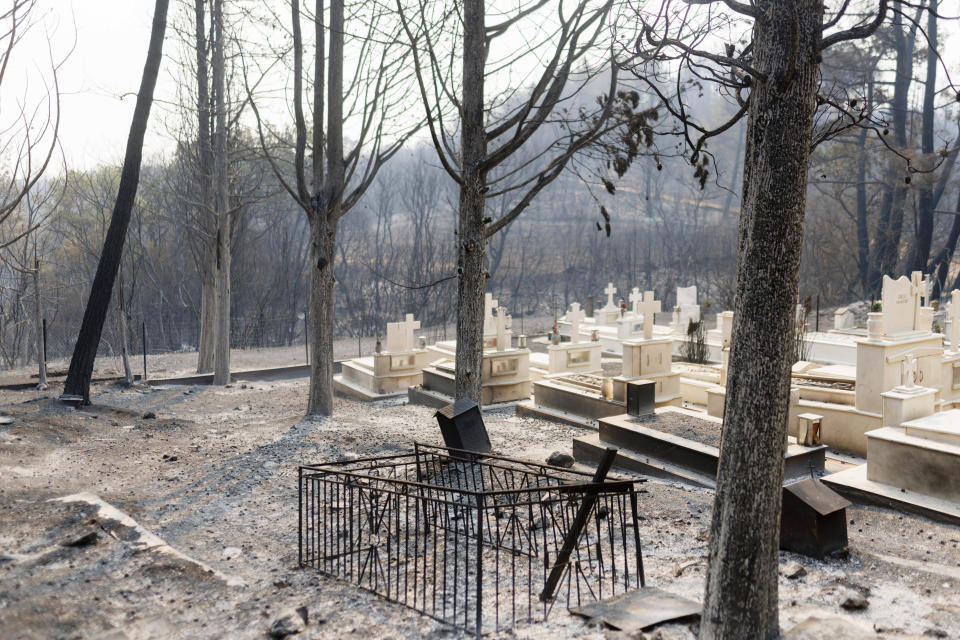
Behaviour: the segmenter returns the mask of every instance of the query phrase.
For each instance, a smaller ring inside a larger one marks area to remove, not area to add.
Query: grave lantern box
[[[655,404],[656,382],[643,380],[641,381],[632,381],[626,383],[626,411],[629,416],[641,418],[655,415]]]
[[[823,558],[828,555],[845,550],[848,543],[846,523],[846,509],[851,503],[816,479],[808,478],[783,486],[780,540],[780,549],[790,551],[817,558]]]
[[[483,420],[481,412],[477,404],[468,398],[461,398],[452,403],[438,410],[435,414],[443,436],[445,444],[448,448],[457,449],[480,453],[489,453],[492,448]]]

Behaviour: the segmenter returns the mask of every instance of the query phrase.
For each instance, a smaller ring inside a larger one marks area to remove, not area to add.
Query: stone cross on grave
[[[386,350],[389,352],[406,352],[414,350],[414,332],[421,326],[419,321],[415,321],[413,314],[406,314],[404,322],[390,323],[387,324],[387,346]]]
[[[580,308],[580,304],[575,302],[571,304],[571,307],[566,316],[571,325],[571,342],[576,343],[580,342],[580,330],[581,324],[585,317],[585,312]]]
[[[638,287],[633,287],[628,297],[629,300],[632,306],[632,311],[633,315],[638,315],[641,313],[638,309],[643,297]]]
[[[490,334],[495,332],[494,316],[493,312],[498,307],[498,301],[493,298],[491,293],[486,293],[484,303],[484,334]]]
[[[951,293],[951,301],[949,313],[949,317],[951,321],[950,340],[951,351],[960,352],[960,290],[955,289]]]
[[[510,338],[511,334],[509,330],[509,326],[511,318],[506,312],[506,307],[497,307],[497,311],[495,319],[496,329],[496,350],[502,351],[510,348]]]
[[[654,291],[646,291],[643,297],[643,301],[636,305],[635,309],[643,315],[643,327],[644,339],[648,340],[653,338],[654,319],[654,314],[661,311],[661,302],[655,299]]]
[[[604,290],[604,292],[607,296],[607,302],[605,308],[608,309],[616,309],[613,297],[617,290],[611,281]]]

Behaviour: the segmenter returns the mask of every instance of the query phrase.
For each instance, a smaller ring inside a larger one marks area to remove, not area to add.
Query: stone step
[[[599,420],[599,436],[604,442],[660,460],[663,464],[676,466],[712,478],[716,476],[719,453],[717,448],[674,435],[658,431],[654,427],[656,421],[651,421],[649,427],[633,421],[628,415],[623,414]]]
[[[867,433],[868,446],[867,457],[867,479],[873,481],[960,504],[960,445],[908,434],[903,427],[884,427]]]
[[[690,469],[633,451],[620,448],[614,462],[614,467],[623,470],[642,474],[647,476],[679,481],[697,486],[711,489],[715,489],[715,476],[699,473]],[[587,464],[598,464],[604,452],[612,444],[602,440],[598,434],[593,434],[573,439],[573,456],[579,462]]]

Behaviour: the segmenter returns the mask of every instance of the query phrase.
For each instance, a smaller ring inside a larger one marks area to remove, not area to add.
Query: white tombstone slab
[[[915,283],[905,277],[901,277],[895,280],[884,274],[882,289],[882,308],[885,332],[889,337],[914,331],[918,320],[920,301],[919,282]]]
[[[696,284],[688,287],[680,287],[676,288],[677,298],[676,310],[677,308],[676,322],[684,331],[691,321],[695,322],[699,322],[701,317],[701,311],[697,299],[698,294]]]
[[[731,347],[732,337],[734,313],[733,311],[725,311],[717,315],[717,328],[721,336],[721,344],[723,348]]]
[[[654,291],[646,291],[643,297],[643,301],[637,305],[637,311],[643,315],[643,331],[644,339],[649,340],[653,338],[654,318],[655,313],[661,311],[661,302],[655,299]]]
[[[401,322],[391,323],[387,323],[387,340],[386,351],[397,353],[413,351],[415,343],[414,332],[421,326],[419,321],[415,321],[413,314],[406,314],[405,320]]]
[[[498,306],[498,301],[493,298],[491,293],[486,293],[484,303],[484,334],[489,335],[495,333],[496,329],[494,317],[494,311]]]
[[[496,329],[496,347],[497,351],[503,351],[511,347],[511,342],[512,332],[509,331],[511,318],[507,313],[505,307],[498,307],[495,319]]]
[[[834,330],[846,330],[855,328],[855,313],[847,307],[841,307],[834,312]]]
[[[580,308],[580,304],[575,302],[571,304],[571,308],[566,315],[566,319],[571,323],[571,343],[578,343],[581,341],[580,330],[581,325],[585,317],[585,312]]]

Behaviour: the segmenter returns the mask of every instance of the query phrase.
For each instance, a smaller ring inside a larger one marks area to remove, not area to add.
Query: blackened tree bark
[[[932,44],[927,50],[926,72],[921,120],[921,151],[928,159],[934,153],[934,101],[936,93],[936,84],[938,57],[935,46],[937,39],[937,18],[938,0],[929,0],[928,6],[929,10],[926,36]],[[931,250],[934,222],[933,217],[934,201],[932,185],[920,190],[917,202],[917,220],[916,237],[911,258],[909,271],[917,270],[922,271],[926,269]]]
[[[871,283],[871,293],[879,295],[882,275],[895,273],[900,257],[900,249],[907,189],[904,175],[898,160],[892,159],[887,171],[876,238],[876,268],[873,272],[874,279]],[[910,25],[904,24],[902,9],[895,0],[892,24],[897,58],[891,107],[892,115],[892,130],[895,148],[905,150],[907,142],[907,131],[908,101],[913,69],[913,53],[916,40],[917,21],[913,21]]]
[[[211,213],[214,209],[211,194],[213,155],[211,140],[211,112],[208,80],[207,48],[205,6],[208,0],[195,0],[194,9],[196,62],[198,131],[197,135],[198,201],[198,220],[209,239],[203,244],[203,263],[201,273],[201,310],[197,372],[202,373],[213,371],[215,362],[214,353],[216,326],[216,283],[214,275],[216,268],[216,243],[208,240],[216,236],[215,225],[211,224]]]
[[[231,221],[227,169],[228,165],[227,150],[224,42],[223,15],[222,0],[214,0],[212,15],[214,40],[212,66],[215,119],[213,159],[213,182],[215,194],[216,216],[214,279],[216,285],[215,302],[216,309],[214,351],[214,369],[213,384],[226,386],[230,381],[231,277]]]
[[[829,138],[836,125],[851,120],[849,112],[819,94],[820,61],[824,52],[837,43],[869,37],[887,18],[887,0],[879,0],[878,12],[844,31],[831,31],[843,15],[824,16],[823,0],[757,0],[747,3],[730,0],[674,4],[664,1],[659,12],[636,13],[640,32],[635,51],[642,62],[656,66],[668,60],[700,79],[711,78],[735,96],[741,112],[748,116],[738,249],[734,326],[726,389],[725,414],[709,543],[709,562],[700,631],[701,639],[770,639],[779,637],[778,604],[778,564],[779,528],[795,315],[794,306],[801,258],[809,157],[813,143]],[[715,128],[705,127],[691,112],[682,91],[668,96],[653,82],[651,89],[663,97],[667,109],[682,125],[692,164],[697,165],[706,140],[730,128],[741,114]],[[705,27],[698,19],[726,21],[735,17],[752,19],[752,37],[745,47],[728,46],[724,54],[697,49],[696,35]],[[815,133],[813,121],[819,107],[840,111],[833,124]],[[691,12],[690,5],[708,5],[708,16]]]
[[[169,0],[156,0],[150,40],[143,74],[129,134],[117,197],[80,329],[73,353],[64,390],[64,396],[80,397],[84,403],[89,403],[89,391],[94,363],[121,258],[139,181],[143,143],[162,55],[162,48]]]
[[[779,520],[789,398],[789,380],[793,349],[794,314],[787,313],[796,297],[802,244],[809,154],[816,103],[823,8],[820,0],[770,1],[758,3],[760,14],[753,26],[754,65],[765,77],[754,82],[750,96],[739,239],[733,339],[726,392],[726,409],[711,530],[708,574],[701,628],[702,638],[775,638],[779,636],[777,590]]]
[[[486,284],[484,258],[486,245],[485,224],[486,171],[483,165],[486,155],[486,133],[484,125],[484,70],[486,55],[484,0],[465,0],[463,11],[463,85],[461,131],[462,176],[457,244],[457,285],[456,398],[465,397],[481,403],[484,295]]]

